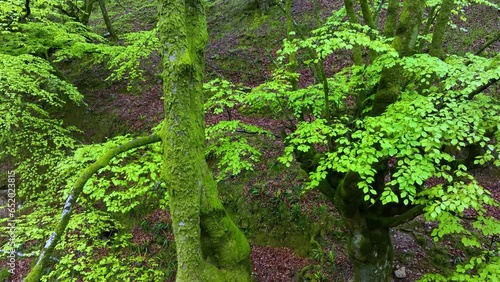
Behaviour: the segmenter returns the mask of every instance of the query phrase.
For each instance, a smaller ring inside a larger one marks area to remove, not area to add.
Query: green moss
[[[6,268],[2,268],[0,271],[0,281],[8,281],[8,280],[10,277],[11,276],[9,270]]]

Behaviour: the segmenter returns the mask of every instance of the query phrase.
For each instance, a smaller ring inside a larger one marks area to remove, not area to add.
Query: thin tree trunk
[[[445,35],[452,9],[454,5],[454,0],[444,0],[441,5],[441,7],[437,19],[436,23],[434,27],[433,35],[429,52],[430,55],[442,58],[444,54],[443,46]]]
[[[371,11],[370,6],[367,0],[360,0],[360,4],[364,21],[366,25],[373,29],[376,29],[375,23],[373,17],[373,15]]]
[[[350,23],[359,23],[359,22],[354,10],[353,1],[351,0],[344,0],[344,5],[346,9],[347,16]],[[353,60],[356,65],[362,65],[363,63],[362,54],[361,49],[359,45],[354,45],[352,50],[353,54]]]
[[[105,4],[105,0],[99,0],[99,4],[103,19],[105,23],[109,36],[113,41],[117,39],[117,36],[114,30],[107,11]]]
[[[286,28],[287,27],[288,40],[292,40],[293,38],[294,37],[289,34],[294,31],[294,27],[292,13],[292,0],[286,0],[285,3]],[[291,53],[289,56],[289,71],[295,74],[297,67],[296,53]],[[292,78],[290,82],[293,90],[297,90],[298,88],[298,81],[296,78]]]

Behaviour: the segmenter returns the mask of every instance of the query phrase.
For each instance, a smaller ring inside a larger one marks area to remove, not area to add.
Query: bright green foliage
[[[57,278],[67,281],[76,281],[79,276],[86,281],[101,281],[102,277],[108,277],[125,281],[151,281],[163,278],[163,273],[154,267],[158,263],[144,254],[133,257],[120,255],[122,249],[133,246],[130,241],[132,237],[129,229],[120,222],[121,214],[127,214],[140,204],[157,203],[161,207],[165,207],[168,200],[163,192],[164,188],[159,179],[161,160],[161,147],[157,142],[144,149],[137,149],[123,153],[89,180],[84,188],[84,196],[80,197],[78,212],[75,211],[67,228],[67,233],[56,247],[56,256],[61,258],[54,270],[41,280],[52,281]],[[129,136],[119,136],[103,144],[82,146],[76,150],[73,156],[62,159],[55,167],[51,167],[46,173],[47,181],[43,183],[48,187],[66,187],[62,189],[48,189],[36,195],[32,195],[24,205],[22,210],[32,210],[28,213],[17,215],[16,236],[20,250],[31,255],[38,255],[39,249],[36,245],[26,249],[23,243],[46,239],[54,228],[59,218],[58,214],[80,171],[112,148],[131,140]],[[146,260],[148,263],[139,268],[136,264]],[[134,271],[130,271],[130,266],[134,266]],[[112,234],[108,237],[102,234]],[[96,253],[102,254],[96,257]]]
[[[473,168],[495,165],[499,167],[500,103],[490,96],[481,94],[482,88],[500,79],[500,66],[497,58],[487,58],[468,54],[462,57],[451,55],[442,60],[427,54],[399,55],[397,44],[368,27],[341,21],[344,11],[339,11],[327,21],[324,26],[312,32],[312,36],[303,40],[285,41],[280,53],[282,66],[276,70],[272,81],[266,82],[246,95],[235,97],[241,105],[240,109],[247,109],[251,112],[265,112],[288,123],[288,128],[295,128],[285,141],[285,153],[280,159],[287,167],[296,157],[310,165],[308,189],[319,187],[328,196],[337,198],[334,204],[351,201],[366,210],[372,208],[379,213],[386,206],[398,207],[409,212],[406,214],[366,215],[390,227],[399,222],[394,216],[415,216],[415,207],[422,207],[427,219],[439,222],[439,227],[432,232],[436,240],[448,234],[461,234],[464,246],[482,248],[476,236],[489,236],[498,235],[500,228],[499,221],[485,216],[485,205],[499,205],[474,177]],[[354,45],[375,51],[376,55],[370,64],[348,67],[326,79],[328,88],[321,80],[302,89],[294,90],[290,82],[297,79],[298,75],[288,72],[289,67],[283,62],[292,54],[314,54],[303,61],[312,68],[334,53],[352,49]],[[388,69],[396,70],[402,81],[396,101],[390,104],[382,114],[370,115],[377,88]],[[499,268],[492,265],[499,260],[474,258],[465,268],[479,270],[477,277],[493,277]],[[463,226],[460,219],[468,208],[479,213],[472,232]],[[340,205],[341,213],[350,215],[356,207]],[[361,201],[348,183],[354,180],[360,192]],[[457,268],[457,275],[470,274],[463,268]]]
[[[208,97],[207,101],[204,103],[204,107],[205,111],[209,111],[215,114],[220,114],[227,110],[236,106],[241,103],[243,98],[244,92],[240,91],[236,86],[229,81],[220,79],[215,79],[204,84],[203,88]]]
[[[144,59],[149,57],[151,53],[159,48],[159,44],[157,34],[157,28],[149,31],[142,31],[129,33],[121,35],[120,38],[123,42],[123,46],[110,45],[105,43],[97,44],[91,42],[85,41],[76,42],[70,46],[55,53],[55,57],[56,61],[60,61],[64,59],[73,58],[84,58],[89,55],[92,56],[92,64],[105,64],[113,71],[107,79],[119,81],[125,79],[129,81],[129,85],[138,79],[143,79],[141,65]]]
[[[133,78],[140,77],[140,59],[149,55],[153,49],[158,47],[155,31],[142,32],[123,35],[125,46],[112,46],[105,44],[104,38],[91,32],[89,28],[61,13],[58,6],[67,9],[68,1],[30,1],[31,14],[25,18],[24,1],[2,1],[0,11],[0,161],[9,160],[21,177],[17,191],[22,208],[16,216],[16,250],[30,256],[39,256],[39,243],[48,238],[60,217],[62,206],[80,171],[106,151],[133,138],[126,136],[118,137],[97,145],[78,146],[73,136],[77,129],[66,125],[57,117],[68,103],[82,103],[83,97],[56,66],[54,62],[75,58],[82,58],[91,64],[106,63],[117,72],[112,79]],[[90,180],[85,187],[77,209],[68,227],[68,232],[57,245],[54,256],[60,259],[54,270],[44,277],[44,281],[76,281],[79,276],[86,281],[101,281],[104,277],[127,281],[146,281],[163,280],[163,274],[157,267],[157,262],[144,255],[130,257],[119,254],[123,248],[132,247],[130,230],[119,220],[139,205],[154,202],[165,208],[167,200],[158,176],[161,162],[161,148],[153,144],[148,150],[140,149],[122,154]],[[111,232],[109,238],[102,235]],[[82,5],[84,1],[78,1],[77,5]],[[70,150],[75,150],[69,158]]]
[[[58,78],[53,72],[53,68],[47,61],[27,54],[15,56],[0,53],[0,159],[15,156],[14,161],[18,163],[18,173],[31,176],[24,183],[26,189],[20,189],[20,196],[26,196],[36,191],[30,189],[38,186],[33,184],[47,179],[38,170],[56,163],[59,159],[65,155],[65,149],[74,147],[75,142],[70,135],[77,129],[64,126],[61,121],[51,117],[51,111],[59,110],[68,102],[78,103],[83,99],[74,86]],[[20,156],[23,161],[17,160]]]
[[[83,191],[83,193],[88,195],[88,199],[83,198],[80,204],[90,204],[102,201],[106,204],[106,210],[113,213],[116,212],[127,213],[142,202],[149,192],[154,194],[160,192],[160,180],[159,175],[161,163],[161,147],[157,144],[152,144],[147,150],[141,149],[134,151],[128,151],[111,160],[110,164],[99,171],[96,176],[88,181]],[[88,165],[93,162],[110,149],[133,139],[128,136],[118,136],[103,144],[89,145],[79,148],[72,157],[68,157],[57,165],[53,172],[66,180],[66,188],[62,192],[65,198],[68,195],[74,182],[78,176],[73,172],[82,170]],[[164,197],[160,197],[161,206],[165,207],[166,203]],[[154,187],[156,191],[152,190]]]
[[[245,124],[238,120],[232,121],[222,121],[216,124],[207,128],[205,132],[209,143],[206,151],[206,155],[214,154],[218,161],[217,165],[220,170],[216,180],[219,181],[229,176],[236,175],[246,170],[253,170],[253,164],[259,161],[259,157],[261,156],[261,152],[253,146],[249,144],[249,142],[245,135],[254,134],[271,137],[271,133],[256,126]]]

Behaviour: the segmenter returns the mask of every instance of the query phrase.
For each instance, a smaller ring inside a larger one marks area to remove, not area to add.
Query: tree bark
[[[364,23],[368,26],[374,30],[377,30],[376,25],[374,21],[373,14],[371,10],[370,6],[367,0],[360,0],[360,4],[362,12]],[[368,57],[371,62],[373,62],[377,56],[377,54],[374,50],[370,49],[368,51]],[[374,39],[374,35],[371,33],[371,38]]]
[[[384,35],[387,37],[393,37],[395,34],[399,9],[400,1],[398,0],[389,0],[387,11],[386,20],[384,28]]]
[[[344,4],[346,11],[347,16],[350,23],[359,23],[358,19],[354,10],[353,0],[344,0]],[[363,63],[361,48],[359,45],[354,45],[352,50],[353,56],[353,60],[356,66],[357,65],[362,65]]]
[[[165,120],[161,135],[164,151],[164,164],[162,170],[162,176],[167,184],[173,228],[176,243],[178,266],[176,281],[181,282],[212,281],[250,281],[249,245],[245,237],[228,216],[217,195],[217,188],[205,161],[203,102],[202,90],[204,69],[204,53],[207,36],[204,1],[199,0],[160,0],[159,30],[163,59],[163,70]]]
[[[222,204],[218,195],[217,184],[214,180],[207,164],[204,162],[202,172],[203,184],[201,198],[201,237],[203,256],[206,261],[214,265],[219,269],[222,269],[220,281],[250,281],[251,266],[250,255],[251,250],[248,241],[242,232],[234,223],[228,215]]]
[[[354,271],[354,281],[359,282],[387,282],[391,280],[391,276],[393,264],[393,248],[389,229],[384,227],[375,228],[367,226],[366,221],[363,217],[358,217],[354,219],[347,220],[351,235],[348,244],[348,252]]]
[[[115,32],[109,17],[105,4],[105,0],[99,0],[99,4],[103,19],[105,23],[109,36],[112,40],[116,40],[117,38],[117,36]]]
[[[393,263],[393,248],[391,240],[389,226],[383,223],[379,220],[382,209],[370,209],[365,202],[363,198],[363,192],[358,188],[357,184],[361,178],[356,172],[348,172],[336,187],[335,192],[334,205],[341,215],[345,224],[348,228],[350,234],[347,247],[349,257],[354,269],[354,281],[359,282],[386,282],[390,281]]]
[[[392,45],[399,55],[401,57],[409,56],[413,54],[418,34],[420,29],[422,17],[426,1],[424,0],[404,0],[403,9],[401,14],[400,21],[395,32],[395,38]],[[381,115],[389,105],[395,102],[399,96],[402,77],[402,73],[398,66],[384,69],[377,89],[370,114],[372,116]]]
[[[434,29],[433,35],[429,52],[430,55],[442,58],[444,54],[443,47],[444,40],[445,36],[445,32],[447,28],[452,9],[454,4],[454,0],[444,0],[441,5],[441,9],[440,9]]]

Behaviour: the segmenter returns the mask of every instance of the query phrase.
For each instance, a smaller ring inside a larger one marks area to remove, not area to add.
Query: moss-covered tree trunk
[[[425,8],[426,0],[404,0],[403,7],[399,22],[395,31],[395,37],[392,44],[395,50],[399,53],[400,57],[409,56],[414,53],[417,40],[422,20],[422,16]],[[401,84],[403,79],[401,69],[397,66],[384,69],[378,85],[370,115],[373,116],[381,115],[389,105],[395,102],[399,96]],[[392,33],[392,29],[386,26],[386,33]],[[386,17],[391,20],[394,16],[391,14]],[[397,13],[397,9],[392,9],[391,13]]]
[[[354,270],[354,281],[359,282],[385,282],[390,280],[393,264],[393,248],[390,236],[389,224],[382,221],[380,215],[381,209],[377,208],[373,209],[368,206],[363,199],[363,192],[356,186],[360,179],[357,173],[351,172],[346,174],[337,186],[335,190],[334,203],[349,231],[348,254]],[[381,186],[383,187],[383,182],[380,182]]]
[[[371,282],[381,282],[390,281],[393,265],[393,248],[389,228],[368,226],[366,218],[360,217],[349,219],[347,225],[350,230],[350,237],[348,243],[348,252],[354,271],[354,281]]]
[[[113,40],[117,40],[117,36],[113,27],[106,8],[105,1],[106,0],[99,0],[99,4],[102,15],[104,21],[109,34],[109,38],[110,38]]]
[[[443,49],[443,45],[445,37],[445,32],[447,28],[449,19],[454,5],[454,0],[444,0],[441,5],[441,8],[437,17],[437,21],[435,25],[429,52],[430,55],[438,57],[443,57],[444,53]]]
[[[207,36],[204,1],[198,0],[160,0],[159,34],[162,46],[163,66],[165,120],[161,135],[163,141],[164,155],[163,177],[167,185],[170,198],[170,208],[177,251],[178,267],[176,281],[194,282],[199,281],[250,281],[249,257],[250,249],[245,237],[229,218],[218,197],[216,184],[211,175],[204,158],[204,126],[202,90],[204,67],[204,52]]]

